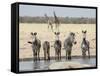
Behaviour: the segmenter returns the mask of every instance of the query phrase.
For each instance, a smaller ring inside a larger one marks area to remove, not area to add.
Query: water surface
[[[61,61],[52,60],[48,61],[40,60],[42,61],[34,61],[36,62],[32,61],[20,61],[19,64],[19,70],[22,71],[28,71],[41,70],[48,70],[48,66],[53,63],[58,62],[62,62],[60,61],[66,62],[69,60],[62,59]],[[72,59],[71,61],[75,62],[73,61],[78,62],[82,64],[87,64],[95,67],[96,65],[96,58],[84,59],[79,58],[77,59]]]

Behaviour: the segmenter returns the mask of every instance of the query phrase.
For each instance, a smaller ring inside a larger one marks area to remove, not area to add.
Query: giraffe
[[[48,16],[47,15],[46,13],[45,16],[45,17],[47,21],[48,25],[48,30],[50,28],[52,31],[53,33],[53,26],[52,22]]]
[[[56,15],[55,11],[53,12],[54,16],[54,19],[55,27],[57,31],[58,33],[59,31],[60,22]]]

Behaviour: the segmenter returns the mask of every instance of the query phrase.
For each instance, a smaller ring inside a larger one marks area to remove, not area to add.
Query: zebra
[[[64,44],[64,48],[66,52],[66,60],[69,59],[67,60],[71,60],[72,47],[74,43],[75,45],[77,42],[75,40],[75,33],[72,32],[71,31],[68,37],[68,38],[65,39]]]
[[[46,40],[43,44],[44,56],[44,60],[50,60],[50,43],[47,41]]]
[[[83,58],[86,58],[86,51],[88,51],[88,56],[90,59],[90,44],[88,40],[86,40],[86,35],[87,31],[86,30],[84,31],[82,30],[83,35],[83,39],[81,45],[82,54]]]
[[[37,38],[36,34],[37,35],[36,31],[35,33],[31,32],[31,34],[33,37],[33,41],[32,42],[28,41],[28,43],[32,44],[32,48],[33,52],[34,61],[40,60],[40,54],[39,56],[41,45],[41,41]]]
[[[61,60],[61,50],[62,44],[60,40],[59,39],[60,32],[56,32],[54,33],[56,37],[56,39],[54,43],[55,55],[55,61],[56,59]]]

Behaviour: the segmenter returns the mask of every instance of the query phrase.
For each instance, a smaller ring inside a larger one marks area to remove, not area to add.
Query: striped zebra
[[[43,45],[44,55],[44,60],[50,60],[50,43],[48,41],[44,41]]]
[[[84,31],[82,30],[83,37],[81,45],[82,53],[83,58],[86,58],[86,52],[88,52],[88,56],[90,59],[90,44],[88,40],[86,40],[86,35],[87,31],[86,30]]]
[[[57,32],[54,33],[56,38],[54,43],[55,53],[55,60],[58,59],[56,60],[61,60],[61,50],[62,44],[60,40],[59,39],[60,32],[55,33]]]
[[[28,41],[28,43],[32,44],[32,48],[33,52],[34,61],[40,60],[40,56],[39,53],[40,55],[41,42],[37,37],[36,35],[37,35],[36,31],[35,33],[31,32],[31,34],[33,37],[33,41],[32,42]]]
[[[75,33],[71,32],[68,37],[68,38],[65,39],[64,44],[64,48],[66,52],[66,59],[71,60],[71,55],[72,51],[73,43],[76,44],[75,37]]]

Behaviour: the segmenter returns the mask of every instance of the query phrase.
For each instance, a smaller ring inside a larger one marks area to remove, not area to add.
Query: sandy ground
[[[47,28],[47,24],[39,24],[31,23],[33,24],[29,23],[31,24],[24,23],[20,23],[19,28],[20,28],[19,35],[19,58],[21,59],[26,58],[30,58],[34,57],[32,55],[32,51],[31,44],[27,43],[28,41],[32,41],[32,36],[31,38],[30,32],[36,32],[39,34],[37,35],[39,39],[40,39],[42,44],[44,44],[42,43],[46,40],[50,42],[51,46],[53,45],[55,40],[55,36],[53,32],[49,29]],[[80,48],[82,40],[82,30],[87,30],[87,39],[90,43],[90,54],[94,56],[96,55],[96,38],[95,33],[96,35],[96,29],[95,31],[96,27],[95,27],[96,25],[94,24],[61,24],[60,26],[60,30],[61,34],[60,35],[60,40],[62,41],[62,45],[65,39],[66,38],[67,38],[70,32],[74,32],[76,34],[76,38],[77,44],[73,46],[72,52],[72,56],[81,56],[81,48]],[[54,56],[55,54],[54,48],[52,46],[50,49],[50,56]],[[43,54],[43,49],[41,46],[40,56],[43,57],[44,53]],[[65,50],[62,49],[61,53],[63,57],[64,55],[65,57]]]

